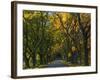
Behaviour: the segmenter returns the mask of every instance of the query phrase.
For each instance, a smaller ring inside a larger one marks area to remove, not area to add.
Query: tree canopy
[[[24,10],[23,13],[23,68],[25,69],[30,68],[34,68],[39,67],[37,68],[45,67],[50,63],[59,57],[64,61],[62,62],[68,66],[89,66],[91,63],[91,56],[90,52],[91,46],[91,14],[87,13],[79,13],[61,12],[41,11],[38,11]],[[67,64],[70,63],[71,63],[71,65]],[[77,58],[74,57],[77,56]]]

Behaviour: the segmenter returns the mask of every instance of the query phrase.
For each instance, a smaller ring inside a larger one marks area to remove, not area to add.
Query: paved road
[[[64,67],[67,66],[62,63],[62,61],[64,60],[56,60],[47,65],[47,67]]]

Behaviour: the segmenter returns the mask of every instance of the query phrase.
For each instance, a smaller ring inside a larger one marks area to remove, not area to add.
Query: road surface
[[[66,65],[61,62],[64,60],[54,60],[54,61],[47,65],[47,67],[65,67]]]

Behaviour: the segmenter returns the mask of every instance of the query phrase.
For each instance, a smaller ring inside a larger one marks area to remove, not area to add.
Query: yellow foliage
[[[66,23],[66,21],[67,23],[70,17],[70,14],[68,13],[61,13],[62,17],[62,20],[65,25]]]
[[[64,13],[58,13],[59,17],[60,16],[63,23],[65,25],[69,17],[69,13],[62,12]],[[56,19],[55,18],[53,24],[54,26],[55,27],[58,29],[61,25],[61,24],[60,20],[57,16]]]
[[[31,13],[25,13],[24,16],[24,18],[28,19],[32,19],[32,17],[33,17]]]
[[[62,21],[65,22],[66,22],[67,17],[66,14],[67,13],[62,13]]]
[[[71,57],[71,53],[69,51],[68,56],[69,57]]]
[[[58,29],[61,25],[60,20],[59,19],[55,19],[53,23],[53,26]]]
[[[76,50],[75,46],[72,46],[72,51],[75,51]]]

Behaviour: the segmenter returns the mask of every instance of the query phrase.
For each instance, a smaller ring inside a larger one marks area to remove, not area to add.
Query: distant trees
[[[24,61],[23,67],[24,69],[28,68],[43,67],[52,61],[56,59],[58,53],[59,54],[61,55],[61,59],[65,60],[66,62],[70,61],[69,58],[71,57],[72,53],[72,47],[74,46],[76,49],[78,53],[78,61],[80,65],[90,65],[90,33],[91,27],[90,23],[91,21],[90,16],[92,16],[88,13],[75,13],[59,12],[55,12],[37,11],[24,10],[23,13],[23,63]]]

